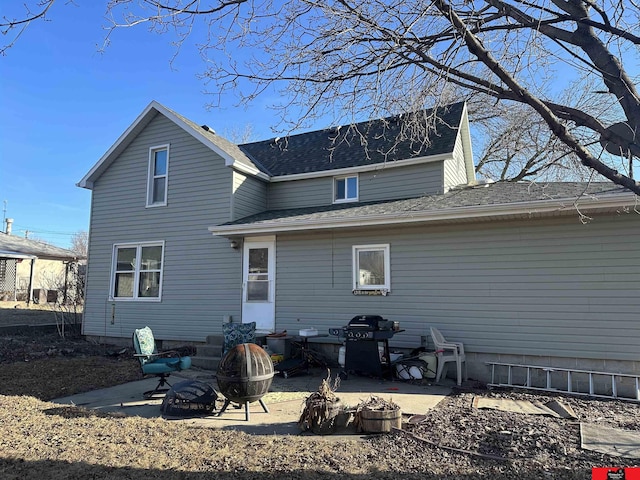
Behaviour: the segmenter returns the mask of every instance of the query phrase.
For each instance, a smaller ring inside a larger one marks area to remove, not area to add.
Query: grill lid
[[[386,322],[381,316],[377,315],[360,315],[352,318],[347,326],[350,328],[358,328],[372,330],[379,330],[381,322]]]

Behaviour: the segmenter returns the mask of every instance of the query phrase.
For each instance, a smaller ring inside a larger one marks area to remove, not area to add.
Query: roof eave
[[[156,114],[160,113],[204,145],[224,159],[226,165],[231,165],[239,169],[244,168],[253,175],[259,176],[260,171],[238,161],[228,152],[214,143],[201,132],[193,128],[189,125],[181,118],[173,112],[156,101],[152,101],[92,168],[76,185],[82,188],[92,189],[95,181],[122,152],[150,121],[154,118]]]
[[[579,210],[583,212],[604,209],[631,207],[637,205],[637,198],[634,193],[622,195],[599,196],[599,198],[583,197],[578,200],[571,198],[542,200],[509,204],[473,206],[449,208],[436,211],[420,212],[409,211],[391,215],[374,215],[312,221],[281,221],[276,224],[254,225],[224,225],[209,227],[208,230],[215,236],[239,236],[324,229],[333,229],[363,227],[372,227],[384,225],[425,223],[448,221],[459,221],[489,218],[494,218],[520,216],[524,218],[536,215],[543,215],[553,213],[566,213]]]
[[[0,249],[0,258],[4,258],[5,259],[9,258],[14,259],[35,259],[39,258],[35,255],[12,251],[1,251]]]
[[[245,174],[258,178],[265,181],[270,181],[271,177],[253,166],[247,165],[234,159],[227,161],[225,158],[225,165]]]
[[[333,176],[353,174],[384,169],[402,167],[448,160],[452,158],[454,152],[448,152],[441,154],[417,157],[410,159],[396,160],[366,165],[328,170],[323,170],[312,172],[286,175],[272,176],[270,179],[271,182],[280,182],[300,180]]]
[[[76,185],[82,188],[92,189],[95,181],[106,169],[119,154],[128,146],[131,141],[151,120],[156,114],[161,106],[158,102],[152,101],[140,114],[134,121],[120,136],[116,141],[98,161],[91,169]]]

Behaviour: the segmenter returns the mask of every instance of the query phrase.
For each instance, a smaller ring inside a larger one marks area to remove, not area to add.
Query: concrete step
[[[221,335],[208,335],[206,338],[206,343],[212,345],[217,345],[222,346],[224,341],[224,337]]]
[[[196,346],[196,356],[213,357],[220,357],[222,352],[222,346],[220,345],[201,344]]]
[[[204,356],[196,355],[198,356],[191,357],[192,365],[201,369],[206,370],[216,371],[220,362],[221,358],[218,356]]]

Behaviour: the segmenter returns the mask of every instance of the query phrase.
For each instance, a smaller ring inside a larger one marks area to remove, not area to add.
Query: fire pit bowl
[[[188,416],[207,415],[212,413],[216,407],[217,394],[214,389],[210,384],[196,380],[187,380],[175,384],[169,391],[164,398],[161,406],[161,410],[164,415],[171,416]]]
[[[246,420],[249,421],[249,413],[248,404],[258,400],[267,414],[268,410],[261,397],[267,393],[271,385],[274,374],[273,364],[269,355],[264,349],[254,343],[243,343],[229,350],[220,362],[217,372],[217,380],[219,389],[226,399],[223,407],[218,415],[222,414],[231,402],[245,405]]]

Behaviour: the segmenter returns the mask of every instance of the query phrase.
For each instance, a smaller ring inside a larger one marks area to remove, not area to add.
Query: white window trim
[[[370,245],[353,245],[352,250],[352,270],[353,290],[383,290],[387,293],[391,291],[390,249],[390,244],[374,244]],[[383,251],[384,257],[385,283],[384,285],[359,285],[358,251],[361,251]]]
[[[120,301],[129,302],[133,301],[140,302],[160,302],[162,298],[162,292],[164,276],[164,269],[165,265],[164,261],[165,245],[165,241],[151,241],[147,242],[140,242],[118,243],[113,245],[112,254],[112,262],[110,278],[109,297],[109,301]],[[138,297],[138,288],[140,277],[141,248],[149,246],[161,246],[162,250],[160,274],[158,297]],[[133,297],[117,297],[114,295],[115,283],[115,276],[117,269],[117,252],[118,248],[137,248],[136,257],[136,265],[134,269]]]
[[[338,203],[342,203],[355,202],[359,201],[359,176],[356,174],[352,174],[350,175],[345,175],[337,176],[333,177],[333,189],[332,198],[334,204]],[[345,195],[347,194],[347,190],[346,179],[350,178],[356,178],[356,194],[355,198],[336,199],[336,181],[341,180],[345,180]]]
[[[148,171],[147,182],[146,207],[158,207],[167,205],[168,191],[169,164],[170,162],[170,144],[165,144],[149,147],[149,154]],[[167,154],[165,182],[165,193],[164,202],[158,202],[154,203],[152,200],[154,173],[154,154],[162,150],[166,150]]]

